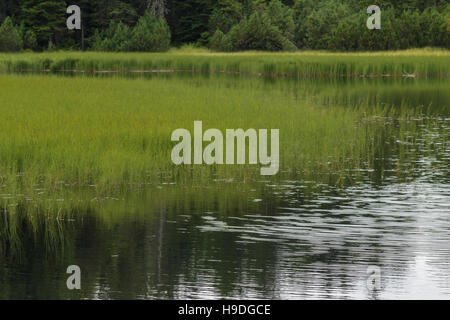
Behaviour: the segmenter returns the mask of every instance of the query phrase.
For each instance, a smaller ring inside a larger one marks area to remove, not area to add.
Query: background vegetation
[[[89,49],[107,51],[163,51],[169,49],[170,41],[176,46],[189,43],[222,51],[255,50],[285,50],[308,49],[352,50],[390,50],[432,46],[449,48],[450,16],[450,4],[445,0],[406,0],[402,1],[370,0],[165,0],[98,0],[94,1],[76,0],[82,11],[84,35]],[[81,31],[69,31],[66,27],[68,1],[36,0],[22,0],[18,1],[0,0],[0,51],[72,49],[81,49]],[[368,17],[365,9],[372,4],[378,4],[382,10],[382,30],[368,30],[365,25]]]

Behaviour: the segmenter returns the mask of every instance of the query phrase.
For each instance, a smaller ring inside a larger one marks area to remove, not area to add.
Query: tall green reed
[[[177,50],[166,53],[135,53],[59,52],[8,54],[0,54],[0,70],[11,72],[32,71],[62,71],[66,70],[93,71],[169,70],[178,70],[209,73],[220,72],[260,74],[306,78],[312,78],[331,77],[336,78],[370,76],[396,76],[411,75],[425,77],[449,77],[450,54],[448,50],[438,49],[418,49],[401,51],[364,53],[338,53],[316,52],[278,53],[256,52],[228,53],[214,53],[203,50],[195,51],[187,51]]]

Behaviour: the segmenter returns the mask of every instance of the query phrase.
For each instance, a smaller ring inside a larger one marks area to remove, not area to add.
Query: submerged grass
[[[234,53],[217,53],[199,49],[197,50],[173,50],[167,53],[110,53],[88,52],[54,52],[38,53],[0,54],[0,70],[11,72],[34,71],[56,71],[73,70],[89,72],[98,71],[136,71],[171,70],[212,73],[219,72],[261,74],[307,78],[332,77],[395,76],[444,77],[450,76],[450,51],[442,49],[419,49],[399,51],[348,53],[334,53],[318,51],[309,51],[290,53],[246,52]]]

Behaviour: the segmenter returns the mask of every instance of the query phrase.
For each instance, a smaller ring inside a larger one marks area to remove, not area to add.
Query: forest
[[[217,51],[266,50],[270,51],[321,50],[347,51],[370,50],[388,50],[430,47],[449,48],[450,18],[450,4],[445,0],[282,0],[98,0],[94,1],[84,0],[65,1],[53,0],[0,0],[0,51],[5,52],[25,51],[78,50],[82,48],[81,37],[85,39],[86,49],[96,51],[140,51],[144,52],[165,51],[171,47],[187,45],[205,47]],[[70,30],[66,27],[67,7],[75,4],[81,8],[82,30]],[[365,11],[369,5],[378,5],[381,10],[381,30],[370,30],[365,26],[369,15]]]

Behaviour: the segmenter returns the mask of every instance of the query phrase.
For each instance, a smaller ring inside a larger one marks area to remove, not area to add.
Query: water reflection
[[[449,184],[432,184],[420,179],[413,184],[392,184],[375,190],[370,186],[360,186],[343,190],[323,190],[311,199],[301,201],[295,195],[301,193],[301,186],[288,181],[282,186],[267,186],[267,193],[291,194],[274,206],[269,197],[259,202],[249,199],[244,211],[226,217],[216,210],[206,211],[169,209],[163,201],[158,211],[137,215],[131,214],[108,224],[96,215],[87,215],[73,222],[61,222],[67,239],[57,257],[41,249],[45,238],[28,240],[23,249],[23,261],[11,260],[4,256],[1,265],[1,298],[277,298],[372,298],[372,294],[366,288],[366,270],[369,265],[380,266],[382,271],[382,290],[376,293],[377,298],[410,298],[447,297],[450,293],[449,279],[450,233],[450,191]],[[71,264],[78,264],[83,270],[82,292],[72,293],[65,289],[65,268]]]
[[[383,118],[377,138],[375,151],[352,175],[362,177],[358,182],[345,188],[322,183],[318,180],[308,181],[287,176],[278,183],[259,182],[248,186],[232,182],[224,189],[204,185],[195,190],[178,185],[166,184],[151,188],[143,195],[134,195],[127,199],[109,199],[93,212],[86,212],[69,219],[29,217],[27,212],[18,211],[16,220],[1,212],[0,298],[81,299],[98,299],[261,298],[269,299],[354,298],[450,298],[450,184],[448,134],[450,128],[448,91],[442,91],[442,82],[422,82],[423,86],[405,83],[407,79],[400,82],[364,85],[355,89],[354,83],[334,82],[324,86],[317,84],[315,97],[324,105],[343,104],[353,106],[365,99],[372,99],[375,104],[385,101],[395,105],[420,106],[434,109],[406,122]],[[82,290],[73,292],[66,289],[66,267],[73,264],[82,268]],[[381,290],[374,292],[367,290],[367,266],[381,267]],[[281,85],[269,79],[255,85]],[[288,91],[304,84],[282,84]],[[21,228],[11,227],[13,222]]]

